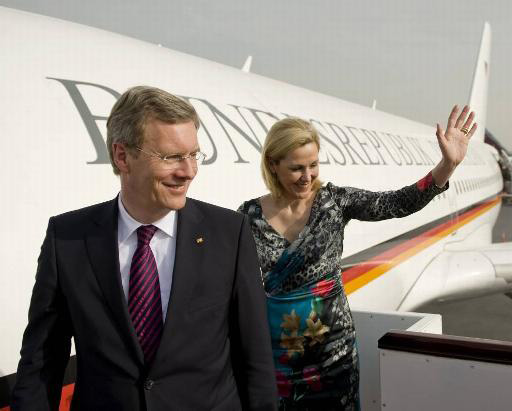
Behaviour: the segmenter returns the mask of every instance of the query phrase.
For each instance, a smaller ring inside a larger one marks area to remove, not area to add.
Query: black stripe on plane
[[[16,373],[0,377],[0,408],[9,406],[10,400],[10,395],[14,386],[15,381],[16,377]],[[76,379],[76,355],[70,356],[70,357],[64,376],[63,382],[63,386],[74,383]]]
[[[351,268],[369,260],[374,257],[389,250],[390,249],[416,237],[440,225],[445,223],[454,218],[454,213],[432,221],[426,224],[381,243],[361,251],[348,257],[342,259],[342,271],[345,271]],[[487,198],[462,209],[457,211],[457,215],[460,215],[472,210],[493,199],[500,194],[496,194]]]

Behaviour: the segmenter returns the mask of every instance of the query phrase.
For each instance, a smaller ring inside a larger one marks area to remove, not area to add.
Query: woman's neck
[[[289,209],[292,213],[296,211],[300,211],[305,209],[311,207],[315,197],[316,192],[312,191],[308,197],[304,198],[298,198],[294,197],[292,198],[284,196],[282,197],[276,198],[272,196],[272,199],[276,207],[280,209],[285,209],[285,208]]]

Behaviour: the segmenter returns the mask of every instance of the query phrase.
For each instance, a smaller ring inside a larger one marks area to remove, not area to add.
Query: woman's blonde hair
[[[265,184],[273,197],[278,198],[283,196],[284,190],[276,174],[272,172],[271,163],[277,164],[281,160],[290,152],[309,143],[314,143],[320,150],[320,143],[318,133],[311,123],[305,120],[294,117],[288,117],[277,122],[272,126],[267,135],[262,149],[261,166],[262,176]],[[313,183],[313,190],[316,191],[321,187],[322,183],[318,178]]]

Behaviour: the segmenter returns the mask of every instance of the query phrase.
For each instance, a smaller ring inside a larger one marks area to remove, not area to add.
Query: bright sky
[[[490,22],[493,34],[487,128],[512,150],[512,120],[508,98],[512,93],[512,3],[508,0],[435,0],[429,1],[397,0],[390,1],[290,0],[154,0],[145,2],[138,0],[51,0],[0,0],[1,5],[44,14],[120,33],[240,68],[248,55],[253,55],[253,72],[369,106],[375,98],[378,109],[432,125],[438,122],[444,123],[451,106],[456,103],[467,103],[484,20]]]

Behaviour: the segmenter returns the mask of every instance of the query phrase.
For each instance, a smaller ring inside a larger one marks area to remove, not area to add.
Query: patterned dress
[[[436,195],[447,189],[448,184],[443,188],[438,188],[433,182],[430,172],[426,177],[414,184],[395,191],[374,192],[348,187],[337,187],[330,183],[320,188],[313,202],[308,222],[296,239],[291,243],[273,229],[263,215],[259,199],[245,201],[237,211],[249,215],[252,232],[256,243],[268,305],[268,316],[271,332],[273,352],[279,394],[280,410],[359,410],[359,373],[355,331],[352,317],[341,279],[341,262],[345,226],[352,218],[368,221],[373,221],[406,216],[421,209]]]

